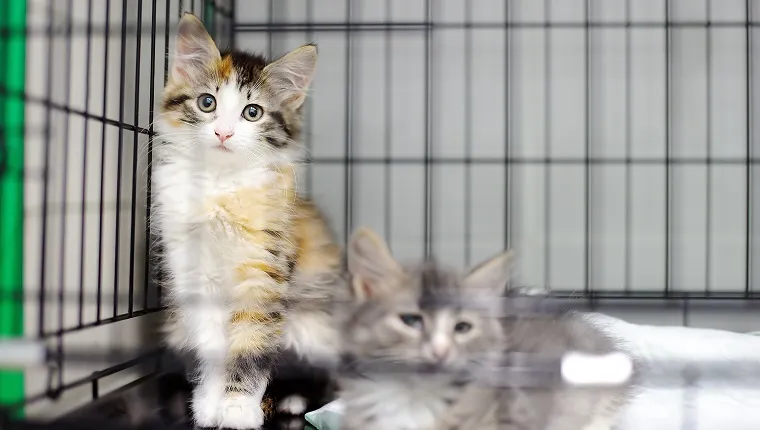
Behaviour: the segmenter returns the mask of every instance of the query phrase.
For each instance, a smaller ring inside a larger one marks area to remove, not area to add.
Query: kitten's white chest
[[[404,381],[386,381],[382,382],[372,381],[357,381],[353,387],[356,391],[347,393],[342,397],[347,399],[348,407],[362,411],[367,420],[367,429],[427,430],[434,428],[437,421],[447,408],[445,399],[449,386],[444,383],[437,383],[423,380],[413,381],[408,379]]]

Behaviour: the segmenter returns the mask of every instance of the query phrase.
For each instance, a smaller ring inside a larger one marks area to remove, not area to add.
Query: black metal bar
[[[752,75],[753,71],[752,40],[753,33],[750,24],[752,13],[751,0],[746,0],[745,7],[746,20],[745,35],[745,48],[746,86],[745,90],[746,98],[746,116],[745,120],[746,124],[746,173],[745,182],[746,200],[746,227],[745,256],[745,293],[748,297],[752,290],[752,278],[753,274],[752,267],[753,223],[753,195],[752,191],[753,177],[753,171],[754,167],[751,163],[753,152],[754,131],[753,126],[753,86]]]
[[[96,321],[100,321],[102,314],[102,293],[103,281],[102,277],[103,271],[103,245],[105,197],[104,198],[105,186],[105,180],[106,138],[106,123],[104,122],[102,127],[101,140],[101,155],[100,166],[101,170],[100,177],[100,185],[99,200],[100,204],[99,213],[99,239],[97,290],[98,303],[97,301]],[[108,31],[105,35],[104,44],[105,48],[103,66],[104,75],[103,90],[103,101],[102,108],[104,118],[107,112],[108,88],[109,40]],[[106,0],[106,10],[105,15],[106,23],[106,27],[110,27],[110,10],[111,0]]]
[[[128,311],[131,315],[134,309],[134,289],[135,279],[136,227],[137,219],[136,215],[137,205],[137,177],[138,153],[139,141],[137,133],[133,133],[132,170],[131,197],[130,220],[130,254],[129,258]],[[141,58],[141,33],[138,33],[136,38],[135,57],[135,83],[133,120],[135,125],[139,123],[140,92]],[[142,26],[142,0],[137,0],[137,22]],[[147,278],[147,272],[143,275]],[[118,207],[120,211],[120,202]],[[152,103],[150,108],[152,111]]]
[[[666,25],[665,30],[665,61],[666,65],[665,70],[666,85],[665,100],[666,115],[665,126],[666,135],[665,160],[665,179],[666,183],[665,192],[665,221],[666,225],[665,232],[665,296],[671,295],[671,266],[672,262],[671,257],[671,162],[671,128],[672,114],[671,99],[672,83],[671,44],[672,42],[671,27]],[[665,0],[664,4],[665,10],[665,18],[666,24],[670,23],[671,9],[670,0]]]
[[[47,227],[48,203],[51,162],[51,147],[50,143],[51,135],[51,109],[47,108],[45,112],[44,127],[44,156],[43,185],[42,208],[41,242],[40,247],[40,281],[38,326],[38,336],[43,336],[45,332],[45,315],[46,311],[45,302],[45,293],[47,278],[46,256],[47,244]],[[46,94],[49,101],[51,96],[52,88],[53,52],[53,42],[52,31],[54,19],[53,6],[52,0],[48,1],[47,15],[49,32],[47,39],[48,46],[47,51],[48,70],[46,72]]]
[[[631,278],[632,240],[632,172],[630,160],[632,156],[631,152],[632,144],[632,122],[631,118],[632,114],[632,93],[631,88],[632,84],[631,57],[631,32],[630,28],[626,28],[625,33],[625,99],[626,103],[625,138],[625,152],[627,162],[625,166],[625,245],[624,289],[626,293],[630,292]],[[626,0],[625,5],[625,12],[626,22],[630,22],[631,6],[631,0]]]
[[[712,270],[711,269],[712,261],[711,257],[712,237],[711,221],[712,215],[712,198],[711,194],[712,180],[712,170],[710,161],[712,156],[712,57],[712,39],[709,25],[705,31],[706,55],[706,63],[705,61],[706,72],[706,157],[708,161],[706,166],[705,221],[705,261],[704,266],[705,285],[706,293],[709,293],[710,287]],[[711,22],[711,0],[706,0],[706,17],[708,24]]]
[[[118,148],[117,158],[116,197],[117,206],[115,214],[114,260],[114,269],[113,286],[114,292],[113,311],[113,315],[118,315],[118,300],[120,265],[120,256],[121,236],[120,232],[121,220],[121,207],[122,185],[124,134],[124,130],[121,126],[124,122],[126,75],[126,41],[127,36],[124,30],[126,26],[128,13],[128,6],[127,2],[122,2],[122,31],[120,55],[121,55],[120,68],[119,113]]]
[[[151,39],[150,68],[149,123],[150,137],[147,143],[148,147],[147,151],[148,163],[146,183],[146,201],[144,238],[146,242],[144,253],[143,269],[144,273],[143,296],[143,309],[147,309],[149,305],[148,303],[149,287],[152,279],[151,264],[151,218],[152,196],[153,138],[155,95],[155,81],[156,39],[157,13],[157,3],[153,1],[151,11]]]
[[[464,229],[463,243],[464,251],[464,259],[465,267],[469,267],[471,262],[472,232],[471,224],[472,200],[472,175],[471,171],[472,143],[473,137],[472,130],[473,110],[472,93],[472,33],[470,28],[464,29],[464,93],[464,149],[465,153],[464,176],[464,213],[463,217]],[[472,0],[465,0],[464,22],[472,22]]]
[[[505,156],[503,161],[504,167],[504,181],[505,185],[504,204],[504,214],[505,218],[504,231],[504,249],[510,249],[512,245],[512,239],[511,235],[512,225],[512,173],[511,164],[509,160],[512,156],[511,136],[512,132],[511,123],[511,92],[510,92],[512,73],[511,52],[510,46],[511,40],[511,28],[507,26],[504,30],[504,37],[505,85],[504,92],[505,114],[505,126],[504,130],[505,136]],[[505,10],[504,21],[507,25],[511,24],[510,13],[510,6],[512,2],[505,0],[504,5]]]
[[[346,32],[345,42],[346,70],[345,119],[344,140],[344,157],[345,161],[344,166],[344,241],[347,244],[352,229],[353,201],[353,172],[352,165],[349,161],[353,155],[353,113],[352,109],[353,103],[353,54],[352,50],[353,46],[352,42],[353,40],[351,32]],[[350,25],[352,18],[352,0],[346,0],[346,23]]]
[[[552,33],[548,28],[544,35],[544,73],[545,77],[544,88],[544,146],[545,159],[548,160],[551,155],[551,85],[551,37]],[[551,213],[550,209],[552,170],[549,164],[545,163],[543,211],[544,213],[544,287],[551,290]],[[544,18],[548,24],[551,18],[551,0],[544,0]]]
[[[59,257],[58,296],[58,325],[59,329],[63,328],[65,308],[64,304],[66,265],[66,254],[67,213],[60,214],[61,222]],[[70,117],[68,114],[64,120],[62,135],[63,140],[62,175],[62,206],[65,207],[68,197],[68,182],[70,141],[69,137],[70,125]],[[64,95],[64,102],[67,106],[71,100],[71,56],[72,42],[71,33],[66,35],[64,52],[65,56],[64,65],[65,70]],[[61,387],[63,383],[63,362],[59,358],[56,362],[57,387]],[[73,0],[67,0],[66,25],[70,29],[73,19]],[[62,336],[56,336],[56,349],[62,356],[64,340]]]
[[[312,98],[308,97],[305,102],[307,106],[305,114],[306,124],[306,132],[303,139],[303,143],[306,150],[306,158],[310,163],[313,149],[313,128],[314,117],[313,112],[314,106],[314,102]],[[314,34],[311,26],[313,21],[314,13],[314,2],[308,1],[310,2],[306,2],[307,28],[306,36],[309,42],[314,42]],[[305,187],[307,196],[312,194],[314,181],[313,176],[313,166],[309,166],[306,173],[306,177],[307,183]]]
[[[83,169],[81,199],[83,203],[82,216],[80,225],[81,237],[80,242],[79,285],[78,323],[83,325],[84,303],[84,278],[86,255],[85,251],[86,247],[86,224],[87,217],[84,208],[84,203],[87,199],[88,146],[89,128],[88,120],[85,118],[83,133]],[[87,19],[88,31],[86,39],[86,46],[84,102],[84,111],[89,111],[90,84],[91,68],[91,43],[92,35],[91,31],[92,21],[92,12],[93,0],[88,0],[87,9]]]
[[[432,253],[432,169],[430,161],[432,157],[433,143],[432,111],[433,107],[433,88],[432,84],[433,74],[433,36],[432,27],[428,25],[425,29],[425,84],[424,88],[425,104],[425,112],[424,116],[425,128],[424,137],[425,141],[424,158],[424,219],[423,234],[424,242],[423,255],[426,260]],[[426,23],[433,23],[433,9],[432,0],[426,0],[425,5],[425,9]]]
[[[392,115],[393,109],[393,93],[392,89],[393,85],[393,57],[392,50],[393,42],[390,24],[393,18],[392,11],[392,0],[385,0],[385,18],[388,25],[388,29],[385,33],[385,49],[384,53],[385,59],[384,65],[385,79],[385,107],[384,112],[385,134],[384,149],[385,157],[389,159],[392,157],[392,141],[393,119]],[[387,244],[392,250],[392,198],[391,163],[384,163],[384,237]]]
[[[585,255],[584,260],[584,291],[588,294],[591,290],[592,262],[593,254],[591,238],[591,220],[592,216],[591,191],[592,172],[588,161],[591,156],[591,129],[590,125],[592,112],[591,105],[592,100],[591,95],[592,88],[591,71],[592,64],[591,51],[591,36],[590,27],[586,25],[584,32],[585,41],[584,58],[585,63],[584,70],[585,99],[584,104],[585,111],[584,118],[585,156],[584,171],[584,201],[585,205],[584,244]],[[590,0],[585,0],[584,5],[584,20],[586,24],[590,21],[592,12]]]
[[[267,14],[268,12],[268,18],[267,23],[270,28],[273,26],[274,18],[274,12],[275,0],[269,0],[268,9]],[[274,42],[274,36],[272,32],[268,32],[268,43],[267,47],[268,53],[268,58],[271,59],[273,58],[274,46],[273,48]],[[349,2],[351,0],[346,0]]]

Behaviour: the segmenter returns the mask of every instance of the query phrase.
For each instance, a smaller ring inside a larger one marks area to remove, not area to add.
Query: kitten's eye
[[[245,107],[241,115],[247,120],[253,122],[259,120],[262,116],[264,112],[262,107],[258,105],[254,104],[250,104]]]
[[[454,330],[457,333],[464,333],[468,332],[472,329],[472,325],[470,323],[464,322],[459,322],[455,325]]]
[[[400,314],[399,317],[404,324],[411,327],[419,329],[423,326],[423,319],[421,315],[415,314]]]
[[[208,113],[214,111],[216,107],[216,100],[212,95],[208,94],[202,94],[197,101],[198,106],[201,111]]]

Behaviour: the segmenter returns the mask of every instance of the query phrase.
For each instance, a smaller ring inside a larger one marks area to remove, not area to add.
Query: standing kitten
[[[405,363],[420,369],[472,370],[489,363],[496,363],[503,352],[524,352],[557,357],[570,350],[598,353],[615,351],[613,342],[571,312],[554,316],[503,318],[497,309],[479,310],[463,308],[461,302],[470,299],[498,302],[504,298],[509,280],[511,253],[500,254],[464,275],[440,268],[429,263],[416,268],[403,267],[395,261],[383,241],[369,230],[361,229],[352,236],[348,251],[348,266],[356,301],[343,320],[344,351],[347,357],[366,363],[384,364]],[[346,430],[430,430],[439,429],[586,430],[610,428],[627,388],[575,388],[559,385],[543,388],[502,388],[475,380],[472,375],[462,378],[450,373],[392,373],[379,370],[363,370],[360,364],[356,374],[345,376],[341,383],[346,410],[342,428]]]
[[[169,275],[167,341],[173,348],[192,351],[197,361],[197,385],[191,402],[195,423],[202,427],[259,428],[265,419],[260,405],[274,364],[282,348],[290,348],[307,357],[326,359],[336,347],[336,335],[330,324],[331,285],[340,268],[340,252],[316,207],[297,195],[293,164],[301,155],[302,106],[315,69],[317,54],[316,45],[305,45],[270,63],[256,55],[236,51],[221,53],[199,19],[186,13],[179,24],[174,56],[156,124],[160,140],[155,148],[156,164],[153,172],[154,219],[165,248],[165,259]]]

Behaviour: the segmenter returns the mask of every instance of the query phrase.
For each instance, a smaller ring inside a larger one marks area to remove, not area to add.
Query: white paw
[[[280,413],[288,414],[293,415],[303,415],[306,411],[307,405],[307,401],[304,397],[297,395],[291,395],[282,400],[277,406],[276,410]]]
[[[264,414],[260,404],[262,400],[252,396],[240,394],[228,395],[222,400],[221,411],[220,427],[239,430],[259,429],[264,424]]]
[[[193,394],[192,405],[193,417],[197,426],[205,428],[209,428],[216,427],[219,423],[219,415],[221,400],[220,396],[209,393],[202,390],[198,390]]]

